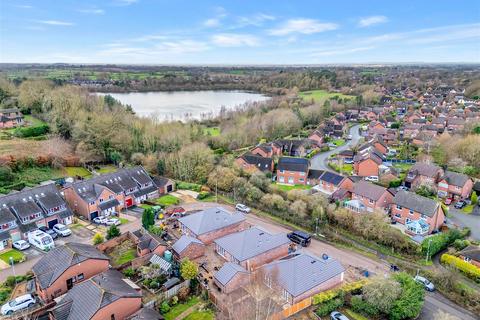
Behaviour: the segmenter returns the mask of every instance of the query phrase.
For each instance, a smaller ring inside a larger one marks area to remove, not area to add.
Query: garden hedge
[[[368,281],[364,279],[355,282],[347,283],[338,288],[328,290],[315,295],[312,298],[312,304],[315,305],[329,301],[339,296],[344,294],[351,293],[354,291],[360,290]]]
[[[460,258],[449,254],[443,254],[441,257],[441,262],[445,264],[447,264],[454,267],[462,272],[468,277],[478,282],[480,282],[480,268],[468,262],[467,262]]]

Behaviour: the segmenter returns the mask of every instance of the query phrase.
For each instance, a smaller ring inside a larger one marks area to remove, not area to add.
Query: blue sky
[[[144,0],[60,0],[0,0],[0,62],[37,62],[166,64],[289,64],[435,62],[480,62],[480,0],[465,1],[413,1],[409,0],[395,1],[337,1],[232,0],[228,1]]]

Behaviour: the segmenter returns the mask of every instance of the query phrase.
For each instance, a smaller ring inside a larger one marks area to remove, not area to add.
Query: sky
[[[414,0],[303,1],[299,0],[232,0],[226,1],[196,0],[0,0],[0,63],[79,63],[224,65],[253,64],[335,64],[390,63],[442,63],[455,62],[480,63],[480,0]]]

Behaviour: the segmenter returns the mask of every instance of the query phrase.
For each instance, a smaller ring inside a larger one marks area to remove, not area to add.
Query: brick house
[[[374,150],[370,150],[368,151],[360,152],[355,155],[353,169],[354,167],[354,173],[359,176],[365,177],[366,176],[379,176],[379,167],[383,162],[382,158],[380,154]]]
[[[348,190],[352,189],[354,183],[348,178],[336,173],[328,171],[326,171],[318,178],[318,184],[314,188],[314,189],[329,195],[333,193],[341,188]]]
[[[72,223],[73,214],[57,189],[54,184],[45,185],[33,188],[26,188],[22,191],[8,194],[0,197],[0,250],[10,247],[11,243],[18,240],[28,238],[28,232],[33,231],[42,226],[52,228],[55,224],[60,223],[67,225]]]
[[[292,255],[264,266],[261,270],[264,272],[265,284],[269,287],[278,291],[286,302],[291,305],[295,304],[313,296],[314,295],[340,285],[343,282],[345,269],[337,260],[330,258],[321,259],[306,253],[301,253]]]
[[[247,153],[235,159],[235,164],[240,168],[248,172],[252,173],[256,171],[268,172],[272,172],[274,167],[274,163],[272,157],[265,157],[248,153]]]
[[[307,177],[310,163],[308,159],[300,158],[283,157],[279,159],[277,167],[277,182],[283,184],[287,184],[291,185],[300,184],[305,185],[307,182]]]
[[[480,268],[480,246],[470,245],[465,248],[459,252],[459,257],[463,259],[463,260],[472,264]]]
[[[172,246],[173,253],[177,260],[183,260],[184,258],[188,258],[191,260],[201,257],[205,254],[205,244],[201,241],[197,239],[187,235],[182,235]]]
[[[393,194],[385,188],[368,182],[363,180],[354,183],[352,194],[352,199],[344,204],[346,208],[352,211],[359,212],[373,212],[377,210],[385,212],[390,205],[393,201]]]
[[[241,231],[245,229],[245,217],[242,213],[236,212],[231,213],[220,207],[211,208],[183,217],[178,220],[182,234],[194,237],[201,241],[207,245],[211,243],[216,239],[220,238],[229,234]]]
[[[258,145],[251,150],[252,155],[256,155],[267,158],[271,158],[275,156],[280,156],[282,153],[282,147],[279,145],[275,143],[265,143]]]
[[[448,197],[452,197],[455,199],[468,199],[472,193],[472,189],[474,184],[472,179],[467,175],[450,171],[445,171],[445,172],[438,182],[438,190],[437,192],[438,196],[443,198]]]
[[[323,170],[309,169],[307,179],[307,185],[314,186],[318,184],[320,178],[325,171]]]
[[[439,202],[416,194],[411,192],[401,190],[396,193],[391,206],[391,210],[392,218],[398,222],[407,226],[406,232],[412,234],[418,234],[423,235],[432,233],[432,231],[438,231],[440,227],[444,224],[445,214]],[[421,219],[428,225],[426,230],[421,233],[409,228],[409,223]]]
[[[306,139],[280,139],[274,141],[273,144],[278,145],[281,149],[281,154],[284,154],[288,156],[295,157],[304,157],[310,153],[313,149],[317,147],[317,142],[312,140]]]
[[[214,241],[215,245],[215,251],[227,261],[236,263],[240,265],[248,271],[252,271],[274,260],[288,255],[291,243],[285,234],[271,234],[257,227],[251,227],[251,228],[219,238]]]
[[[143,201],[149,199],[159,197],[159,189],[155,184],[152,179],[142,167],[138,166],[137,167],[120,169],[116,172],[98,176],[88,180],[76,182],[68,185],[64,188],[65,197],[69,205],[76,214],[80,214],[88,220],[92,220],[96,217],[113,215],[126,208],[139,204]]]
[[[33,266],[32,270],[35,280],[36,292],[42,300],[48,302],[64,294],[75,285],[109,269],[109,258],[91,245],[78,243],[67,243],[64,245],[53,249],[44,256]]]
[[[152,179],[155,185],[158,189],[159,195],[162,195],[167,194],[174,191],[175,189],[175,182],[171,179],[165,177],[155,176]]]
[[[422,185],[427,185],[432,187],[436,187],[436,183],[443,174],[443,169],[433,164],[423,163],[417,163],[412,166],[408,172],[404,182],[405,186],[409,188],[414,189]]]
[[[3,128],[12,128],[23,125],[24,121],[23,120],[23,115],[18,108],[10,108],[6,109],[0,109],[0,129]]]
[[[137,246],[137,255],[140,257],[145,256],[152,253],[162,256],[165,251],[166,251],[167,247],[167,243],[162,239],[157,236],[151,234],[147,231],[140,230],[133,231],[132,234],[134,237],[134,241]]]
[[[323,144],[324,142],[324,133],[319,130],[314,130],[308,137],[308,139],[316,142],[317,146],[319,146]]]
[[[75,319],[80,320],[87,320],[124,319],[134,314],[141,309],[142,303],[142,297],[141,288],[127,278],[126,280],[121,273],[112,269],[97,275],[81,283],[74,286],[50,312],[50,319],[59,320],[66,320],[71,319],[69,315],[75,315]]]
[[[249,283],[250,279],[250,273],[240,265],[236,263],[230,262],[226,262],[214,275],[214,283],[223,293],[227,294]]]

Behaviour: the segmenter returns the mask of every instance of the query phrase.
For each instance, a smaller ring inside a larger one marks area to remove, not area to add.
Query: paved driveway
[[[358,143],[361,138],[359,129],[362,125],[358,124],[350,128],[349,133],[352,137],[352,139],[346,142],[346,144],[329,151],[320,153],[314,156],[310,161],[311,165],[311,169],[322,170],[326,170],[331,171],[327,164],[327,161],[332,154],[341,152],[342,151],[347,150],[354,146]]]
[[[469,227],[471,231],[471,237],[476,240],[480,240],[480,215],[466,214],[459,211],[461,210],[455,209],[452,205],[449,210],[450,218],[447,218],[447,222],[461,227]]]

